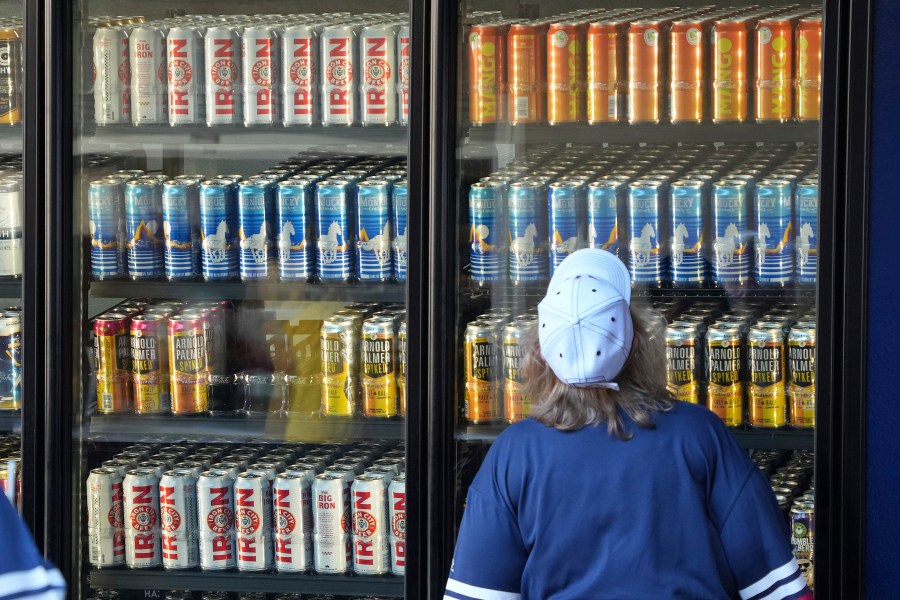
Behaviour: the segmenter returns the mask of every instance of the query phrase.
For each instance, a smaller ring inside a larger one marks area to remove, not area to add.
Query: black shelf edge
[[[136,441],[147,436],[160,436],[176,439],[203,438],[226,438],[231,441],[241,441],[254,440],[276,442],[322,441],[332,439],[367,439],[402,440],[405,436],[405,422],[401,420],[323,419],[305,419],[274,416],[268,417],[185,417],[124,414],[120,415],[93,415],[90,419],[89,431],[93,441],[107,441],[111,442]]]
[[[681,125],[661,124],[610,124],[606,125],[572,124],[551,126],[546,124],[511,125],[507,124],[495,124],[469,127],[467,136],[470,143],[588,143],[592,144],[605,143],[676,143],[680,142],[701,143],[713,143],[793,142],[818,143],[820,127],[818,122],[767,124],[746,123],[740,124],[685,124]]]
[[[144,590],[167,590],[171,589],[198,590],[213,590],[229,592],[246,592],[324,594],[352,596],[389,596],[402,597],[404,593],[404,578],[394,576],[384,577],[311,575],[261,572],[219,572],[118,569],[100,570],[96,569],[89,572],[89,585],[93,588]]]
[[[0,283],[0,298],[20,299],[22,295],[22,285],[21,281],[4,281]]]
[[[786,429],[774,430],[759,430],[744,429],[731,431],[742,447],[746,449],[808,450],[814,450],[814,431]],[[493,442],[501,432],[505,429],[506,425],[486,425],[462,427],[458,429],[455,436],[458,441],[475,442]]]
[[[0,411],[0,432],[5,433],[20,433],[22,426],[22,416],[21,411]]]
[[[90,285],[90,293],[95,297],[114,298],[205,299],[311,301],[323,301],[406,302],[406,286],[402,283],[300,283],[278,282],[245,283],[241,282],[186,282],[146,281],[92,281]]]
[[[224,144],[261,145],[296,145],[312,146],[341,144],[342,145],[355,144],[369,148],[374,152],[390,150],[384,144],[405,145],[407,140],[407,127],[398,125],[374,127],[365,127],[357,125],[344,127],[324,127],[319,125],[307,127],[284,127],[279,125],[268,127],[254,127],[224,126],[208,127],[204,125],[173,127],[166,125],[148,125],[136,126],[125,124],[119,125],[96,126],[86,131],[85,136],[95,141],[108,143],[161,144],[201,144],[220,145]]]

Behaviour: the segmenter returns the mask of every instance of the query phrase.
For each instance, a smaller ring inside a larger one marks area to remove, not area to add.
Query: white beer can
[[[234,485],[235,503],[235,524],[237,535],[237,568],[242,571],[262,571],[272,567],[273,559],[271,532],[272,507],[269,492],[269,484],[264,474],[256,473],[248,471],[239,475]]]
[[[360,63],[362,67],[360,82],[360,121],[365,126],[391,125],[397,121],[397,111],[398,99],[397,92],[398,58],[396,29],[388,23],[364,27],[360,37]]]
[[[160,546],[159,491],[158,487],[159,481],[154,470],[138,468],[128,471],[123,481],[124,493],[125,545],[125,561],[127,566],[133,568],[150,568],[162,565]]]
[[[406,503],[405,474],[401,474],[392,480],[388,490],[389,513],[391,526],[390,537],[391,570],[393,574],[401,576],[405,574],[406,558],[406,549],[405,545],[406,535]]]
[[[244,126],[271,125],[278,121],[278,108],[276,79],[278,74],[279,52],[279,28],[269,25],[244,27],[242,38],[242,56],[244,119]]]
[[[89,545],[89,560],[91,565],[100,568],[122,566],[125,562],[125,548],[123,510],[123,477],[117,470],[102,467],[91,470],[87,482],[87,494]]]
[[[398,120],[401,125],[407,125],[409,121],[410,74],[410,57],[411,45],[410,28],[408,24],[403,24],[398,31],[398,41],[397,45],[398,55],[398,83],[397,87],[398,99]]]
[[[169,29],[167,37],[167,64],[169,124],[173,126],[194,125],[204,122],[204,77],[203,44],[200,28],[189,26],[177,26]]]
[[[234,508],[233,481],[227,471],[211,470],[201,474],[197,484],[200,563],[202,570],[223,570],[233,568],[236,563],[234,531]]]
[[[351,490],[352,512],[351,517],[353,537],[353,571],[361,575],[384,575],[390,570],[390,560],[387,530],[388,517],[385,481],[381,475],[372,473],[358,476],[353,483]]]
[[[283,107],[283,122],[285,126],[298,125],[311,125],[318,122],[318,100],[316,91],[318,63],[318,27],[306,24],[297,24],[285,28],[282,35],[282,71],[281,75]]]
[[[168,122],[167,99],[166,47],[165,29],[149,25],[141,25],[131,30],[129,38],[131,78],[131,95],[132,121],[135,125],[150,124],[163,124]]]
[[[242,42],[237,28],[226,25],[217,25],[206,29],[204,36],[204,53],[205,63],[208,70],[206,81],[206,125],[236,125],[242,123],[243,116],[242,103],[243,97],[241,85],[241,62]]]
[[[323,125],[351,125],[356,121],[357,98],[356,94],[357,72],[357,34],[356,27],[352,25],[328,25],[323,28],[320,38],[321,80],[321,105]]]
[[[199,549],[197,515],[197,502],[196,487],[197,481],[189,470],[177,470],[164,473],[159,484],[162,553],[163,567],[169,569],[180,569],[193,568],[199,566]]]
[[[305,571],[312,568],[312,527],[311,484],[305,472],[285,472],[277,476],[273,489],[273,501],[274,516],[273,523],[275,550],[275,565],[277,570],[284,572],[292,572]]]
[[[95,76],[94,81],[94,104],[95,122],[99,125],[129,123],[130,119],[130,75],[128,31],[124,28],[118,27],[104,27],[96,29],[93,39],[93,56]]]
[[[347,532],[349,516],[349,485],[342,474],[323,473],[317,476],[313,486],[314,548],[314,569],[320,573],[346,573],[351,567],[351,550],[350,537]]]
[[[13,179],[0,180],[0,277],[17,277],[23,275],[23,213],[24,207],[22,190],[19,182]]]

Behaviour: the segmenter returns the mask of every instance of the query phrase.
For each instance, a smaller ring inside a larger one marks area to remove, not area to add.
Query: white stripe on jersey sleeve
[[[43,566],[38,566],[26,571],[18,571],[10,572],[0,575],[0,598],[19,595],[32,591],[38,591],[48,587],[55,587],[61,590],[65,589],[65,583],[59,571],[55,569],[49,570]]]
[[[741,600],[746,600],[755,596],[765,591],[779,581],[800,570],[793,556],[786,564],[773,570],[765,576],[756,582],[740,591]]]
[[[478,600],[519,600],[520,594],[518,593],[508,592],[479,587],[464,583],[450,578],[447,583],[446,590],[466,596],[466,597]],[[448,600],[458,600],[456,598],[445,596]]]
[[[798,577],[780,586],[759,600],[781,600],[804,589],[806,586],[806,582],[805,578],[802,574],[798,573]]]

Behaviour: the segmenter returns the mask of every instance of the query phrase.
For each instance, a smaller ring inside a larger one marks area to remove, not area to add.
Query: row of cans
[[[144,22],[98,26],[93,35],[93,86],[95,122],[101,125],[115,124],[192,126],[309,126],[315,124],[330,126],[407,124],[409,115],[410,31],[407,14],[373,13],[369,14],[330,13],[324,14],[246,15],[192,15]]]
[[[252,592],[230,593],[219,591],[207,591],[203,592],[186,590],[169,590],[162,595],[163,600],[401,600],[397,598],[365,596],[344,597],[327,594],[303,594],[295,593],[267,594],[263,592]],[[86,600],[119,600],[120,596],[118,591],[102,589],[93,592]]]
[[[469,120],[476,125],[506,121],[514,124],[541,123],[698,123],[709,121],[716,123],[808,121],[819,120],[821,91],[822,31],[821,8],[767,7],[754,6],[722,8],[710,7],[642,10],[638,8],[587,9],[532,21],[489,18],[470,27],[467,41]]]
[[[513,307],[500,304],[483,313],[467,324],[463,339],[464,389],[464,399],[462,405],[463,418],[470,424],[483,424],[501,421],[512,423],[525,419],[531,414],[534,400],[525,393],[524,388],[526,381],[523,364],[528,351],[529,336],[533,335],[538,318],[533,311],[514,316]]]
[[[203,175],[151,175],[135,170],[122,170],[88,184],[88,194],[92,276],[99,280],[119,279],[184,281],[273,280],[304,282],[308,280],[382,282],[407,280],[407,198],[406,169],[400,158],[332,156],[311,152],[288,160],[247,178],[240,175],[218,175],[209,179]]]
[[[671,395],[681,401],[704,404],[730,427],[744,426],[772,429],[790,426],[803,429],[814,428],[816,420],[816,325],[814,308],[788,304],[777,304],[762,310],[755,306],[742,305],[723,311],[719,305],[699,303],[690,309],[670,315],[665,337],[667,382]]]
[[[97,412],[101,414],[155,414],[231,416],[267,416],[288,418],[349,417],[393,418],[406,415],[406,313],[403,304],[360,303],[348,305],[324,321],[312,321],[312,327],[322,327],[317,337],[308,325],[292,326],[271,318],[271,313],[254,306],[223,301],[191,304],[184,301],[154,302],[133,298],[94,318],[93,335]]]
[[[358,443],[351,446],[336,445],[267,447],[259,446],[154,447],[146,445],[131,446],[91,471],[87,480],[87,526],[90,564],[98,568],[114,567],[183,569],[296,572],[314,572],[323,574],[404,575],[406,563],[405,531],[406,498],[404,449],[381,443]]]
[[[753,453],[752,459],[768,476],[780,508],[784,512],[786,521],[790,529],[791,542],[795,559],[806,580],[807,586],[813,589],[815,581],[814,573],[815,553],[815,486],[813,470],[814,464],[814,453],[805,451],[795,451],[785,463],[782,452],[773,450],[758,450]]]
[[[618,255],[628,265],[633,285],[691,287],[719,287],[815,285],[817,264],[819,191],[816,147],[811,145],[772,144],[756,145],[684,145],[676,146],[539,147],[469,186],[469,258],[471,277],[475,284],[488,285],[507,280],[514,284],[544,283],[567,255],[583,247],[603,248]]]
[[[406,310],[402,307],[373,310],[373,306],[361,304],[348,306],[324,321],[320,333],[321,363],[321,414],[326,417],[349,417],[360,416],[382,419],[405,417],[407,406],[407,331]]]

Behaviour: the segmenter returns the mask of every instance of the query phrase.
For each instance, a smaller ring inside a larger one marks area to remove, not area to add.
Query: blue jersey
[[[672,411],[654,414],[655,429],[640,428],[625,418],[633,438],[626,442],[608,434],[606,425],[588,426],[574,432],[561,432],[530,419],[511,426],[498,437],[470,488],[445,597],[452,600],[642,599],[679,598],[694,600],[737,598],[744,600],[812,598],[792,554],[788,527],[767,481],[717,417],[702,406],[677,402]]]
[[[45,561],[39,553],[29,532],[11,504],[4,497],[0,497],[0,537],[3,541],[4,548],[3,559],[0,563],[0,600],[61,600],[65,595],[65,582],[57,569]]]

